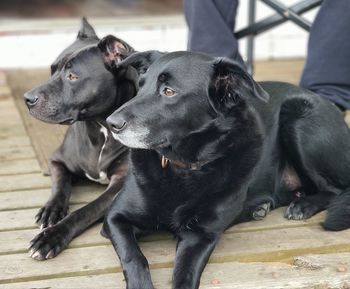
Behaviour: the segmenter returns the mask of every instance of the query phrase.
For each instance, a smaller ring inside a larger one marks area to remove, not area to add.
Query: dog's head
[[[136,53],[130,56],[120,63],[121,66],[132,65],[140,72],[139,89],[136,97],[115,111],[107,120],[115,137],[126,146],[137,148],[154,149],[166,155],[170,150],[180,159],[191,158],[183,153],[191,151],[191,155],[196,155],[199,159],[198,152],[193,152],[193,148],[205,150],[203,143],[218,143],[220,136],[235,129],[242,129],[242,124],[250,122],[251,102],[268,102],[268,95],[241,66],[234,62],[224,59],[212,58],[201,54],[188,52],[177,52],[166,54],[155,51]]]
[[[113,36],[109,36],[100,41],[91,25],[83,18],[80,30],[75,41],[60,54],[51,66],[51,77],[44,83],[25,93],[25,101],[31,114],[35,117],[43,121],[51,123],[70,124],[76,121],[91,119],[98,117],[106,117],[122,103],[129,99],[124,100],[120,99],[129,93],[118,94],[117,90],[126,74],[126,69],[121,69],[117,72],[111,73],[116,62],[120,61],[134,51],[127,43]]]

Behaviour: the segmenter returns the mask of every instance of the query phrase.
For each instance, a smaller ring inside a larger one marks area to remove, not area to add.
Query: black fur
[[[350,180],[350,135],[341,115],[333,105],[313,93],[286,83],[271,82],[257,83],[235,63],[188,52],[178,52],[166,54],[148,52],[135,54],[118,65],[134,65],[140,72],[146,71],[140,78],[140,89],[136,97],[121,107],[107,119],[116,138],[125,145],[131,147],[130,166],[125,184],[115,199],[104,224],[105,234],[109,236],[120,258],[128,289],[149,289],[153,287],[147,261],[140,250],[135,238],[139,233],[161,230],[171,231],[178,241],[173,278],[173,289],[198,288],[202,271],[219,238],[225,229],[239,221],[253,219],[257,212],[267,211],[269,206],[276,207],[289,204],[294,198],[298,200],[289,210],[290,216],[307,217],[325,208],[337,193],[349,196]],[[339,225],[341,214],[332,209],[324,225],[328,229]],[[350,227],[348,220],[341,228]],[[305,216],[310,203],[313,207]],[[338,206],[345,210],[346,206]]]
[[[127,170],[126,153],[126,148],[112,137],[106,123],[106,117],[136,94],[137,84],[137,75],[135,69],[114,69],[114,63],[119,61],[135,51],[127,43],[113,36],[109,36],[100,42],[91,25],[84,18],[76,41],[62,52],[51,67],[52,76],[48,81],[25,94],[25,99],[31,114],[40,120],[51,123],[71,124],[60,147],[53,154],[50,161],[50,168],[52,183],[52,192],[48,201],[39,211],[36,217],[36,221],[44,230],[30,242],[30,255],[37,260],[42,260],[54,257],[62,251],[74,237],[81,233],[92,224],[103,217],[115,194],[121,187]],[[66,217],[68,208],[72,179],[87,178],[109,184],[104,193],[94,201]]]

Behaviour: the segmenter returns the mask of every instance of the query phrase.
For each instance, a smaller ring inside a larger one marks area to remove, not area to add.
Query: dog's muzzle
[[[107,119],[107,123],[109,126],[112,132],[117,133],[119,133],[126,128],[127,124],[127,122],[121,116],[115,115],[117,116],[109,117]]]

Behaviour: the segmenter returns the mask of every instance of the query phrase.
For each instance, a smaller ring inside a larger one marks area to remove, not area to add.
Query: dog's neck
[[[163,167],[167,167],[169,164],[179,168],[195,170],[200,170],[205,166],[210,166],[210,164],[226,157],[230,152],[235,153],[242,150],[252,142],[260,142],[261,133],[255,124],[257,120],[250,118],[240,116],[240,124],[232,128],[231,123],[238,123],[235,117],[221,118],[214,119],[212,122],[202,129],[181,138],[178,142],[163,148],[157,150],[160,157],[160,161]],[[226,131],[225,127],[229,127]]]

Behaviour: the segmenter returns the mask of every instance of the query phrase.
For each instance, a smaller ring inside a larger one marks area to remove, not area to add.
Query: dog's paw
[[[68,211],[68,207],[64,205],[56,204],[57,205],[46,204],[45,206],[40,209],[35,217],[35,220],[38,225],[40,225],[41,230],[42,229],[52,226],[56,224],[67,215]]]
[[[267,203],[263,203],[256,207],[252,214],[253,219],[256,220],[260,220],[264,219],[269,212],[270,212],[271,208],[271,203],[269,202],[265,202]]]
[[[300,198],[292,202],[287,208],[284,215],[286,219],[293,220],[302,220],[307,219],[311,217],[316,213],[319,211],[318,207],[306,199],[304,198]]]
[[[42,231],[31,240],[28,248],[29,256],[37,260],[43,260],[50,259],[58,255],[61,251],[67,247],[72,238],[70,233],[66,226],[61,224],[57,224],[57,225],[47,228]]]

